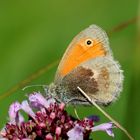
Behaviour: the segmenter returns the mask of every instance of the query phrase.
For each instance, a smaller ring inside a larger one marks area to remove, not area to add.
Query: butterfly
[[[103,105],[107,105],[111,103],[117,99],[119,95],[122,90],[123,80],[123,73],[118,62],[114,60],[112,52],[109,46],[108,36],[105,31],[96,25],[92,25],[82,31],[78,35],[77,34],[69,45],[61,60],[57,70],[53,84],[50,85],[48,91],[54,98],[61,102],[72,104],[79,104],[88,105],[90,104],[84,96],[80,92],[77,87],[79,87],[94,101],[98,104]]]

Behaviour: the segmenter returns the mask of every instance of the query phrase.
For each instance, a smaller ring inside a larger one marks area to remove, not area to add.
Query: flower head
[[[111,136],[114,136],[112,130],[112,123],[108,123],[102,124],[98,126],[94,126],[94,125],[99,119],[97,116],[87,117],[81,120],[75,118],[69,115],[68,114],[65,110],[65,104],[63,103],[58,104],[53,98],[49,98],[47,99],[43,97],[40,93],[34,93],[30,95],[29,96],[29,102],[26,100],[21,103],[16,102],[11,105],[9,111],[9,116],[10,120],[5,126],[3,130],[1,131],[0,136],[1,136],[0,140],[3,138],[7,140],[19,139],[26,140],[54,140],[54,139],[58,140],[62,139],[67,140],[89,140],[90,133],[91,133],[98,130],[105,131]],[[29,117],[27,121],[24,121],[24,119],[19,110],[23,110]],[[34,108],[35,110],[32,109]]]

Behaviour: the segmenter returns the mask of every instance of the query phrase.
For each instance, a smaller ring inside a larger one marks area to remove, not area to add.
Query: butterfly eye
[[[88,46],[93,46],[93,41],[91,39],[87,39],[85,42],[85,45]]]

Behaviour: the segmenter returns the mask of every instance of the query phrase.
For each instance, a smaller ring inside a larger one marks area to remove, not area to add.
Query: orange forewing
[[[105,56],[106,52],[106,51],[103,46],[102,41],[101,43],[98,39],[98,41],[94,39],[93,41],[93,43],[94,41],[93,46],[86,46],[85,41],[87,39],[83,39],[81,40],[70,49],[69,52],[68,52],[65,60],[63,60],[63,64],[61,66],[59,70],[59,74],[62,76],[68,75],[67,74],[70,72],[77,66],[83,62],[88,60],[92,58],[94,58],[100,56]]]

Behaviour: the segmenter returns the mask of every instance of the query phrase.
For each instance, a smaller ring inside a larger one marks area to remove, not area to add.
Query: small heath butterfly
[[[89,101],[81,94],[77,87],[79,87],[94,101],[98,104],[103,105],[107,105],[116,100],[120,93],[122,89],[123,79],[123,75],[122,71],[118,62],[114,60],[111,49],[110,49],[107,35],[105,31],[96,25],[92,25],[80,32],[72,41],[69,45],[61,60],[56,73],[54,81],[48,88],[46,88],[48,94],[52,96],[58,101],[71,104],[77,104],[90,105]]]

